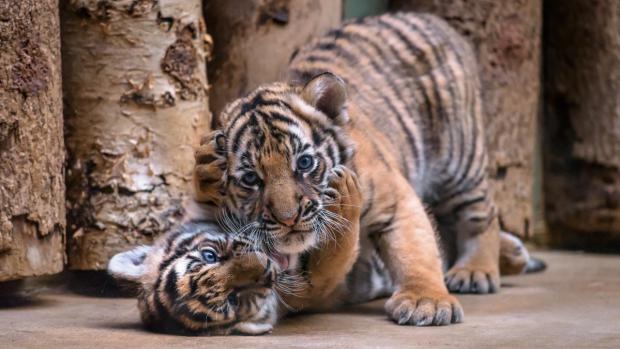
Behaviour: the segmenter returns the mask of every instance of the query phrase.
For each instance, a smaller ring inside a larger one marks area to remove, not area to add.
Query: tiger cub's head
[[[277,317],[277,303],[273,288],[278,272],[277,264],[270,261],[265,254],[248,250],[250,245],[237,239],[228,238],[216,225],[202,223],[187,223],[160,238],[153,246],[141,246],[114,256],[109,262],[108,271],[115,278],[138,283],[138,306],[144,324],[152,331],[194,334],[228,334],[232,333],[261,334],[270,331]]]
[[[354,148],[344,129],[349,120],[347,112],[345,83],[332,73],[324,73],[315,77],[303,86],[280,83],[263,85],[248,95],[229,104],[219,117],[220,126],[202,141],[202,145],[196,153],[195,183],[198,201],[222,208],[227,214],[247,223],[243,230],[251,233],[253,239],[262,239],[271,250],[281,255],[301,252],[313,246],[339,219],[324,208],[331,203],[327,194],[330,175],[335,167],[346,164],[352,157]]]

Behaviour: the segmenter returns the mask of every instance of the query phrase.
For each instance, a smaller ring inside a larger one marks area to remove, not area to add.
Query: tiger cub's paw
[[[232,332],[233,334],[242,335],[262,335],[271,333],[274,327],[270,324],[264,323],[240,322],[235,325]]]
[[[355,222],[359,221],[361,211],[362,201],[363,200],[359,181],[356,174],[351,170],[344,166],[338,166],[332,170],[332,174],[330,178],[330,187],[326,194],[328,197],[326,204],[328,210],[342,217],[350,222]]]
[[[466,293],[485,294],[498,292],[500,288],[500,280],[499,271],[495,268],[487,270],[464,266],[466,267],[454,267],[447,272],[445,276],[445,282],[447,287],[450,292],[459,293]]]
[[[429,326],[433,325],[436,326],[445,325],[462,322],[464,316],[462,308],[458,300],[454,297],[446,293],[440,293],[430,292],[427,294],[408,291],[398,291],[392,295],[385,305],[385,308],[390,318],[400,325]]]
[[[210,203],[219,206],[223,198],[222,188],[223,184],[223,178],[226,167],[225,146],[225,141],[220,131],[213,131],[202,139],[200,145],[195,151],[194,182],[196,201],[204,203]]]

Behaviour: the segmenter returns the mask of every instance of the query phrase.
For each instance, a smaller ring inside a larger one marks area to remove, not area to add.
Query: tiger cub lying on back
[[[271,262],[264,253],[252,250],[253,243],[228,236],[215,224],[203,222],[190,222],[163,236],[152,246],[141,246],[114,256],[109,262],[108,272],[116,278],[134,282],[139,285],[138,304],[142,320],[146,327],[154,331],[185,334],[262,334],[270,331],[277,318],[277,299],[273,287],[279,273],[278,265]]]
[[[207,213],[216,208],[248,223],[255,237],[269,246],[269,254],[283,266],[298,265],[308,268],[300,256],[313,248],[321,248],[321,227],[326,225],[328,174],[336,167],[346,165],[355,171],[361,184],[363,201],[359,223],[361,251],[356,271],[371,261],[381,261],[381,280],[389,279],[391,296],[385,305],[389,317],[399,324],[424,325],[442,325],[462,321],[462,307],[448,291],[467,293],[490,293],[499,291],[500,242],[499,225],[486,168],[487,159],[479,78],[474,55],[467,42],[442,20],[431,15],[398,13],[352,21],[300,49],[289,65],[290,83],[266,84],[228,105],[218,118],[219,125],[197,151],[195,172],[197,195]],[[326,262],[312,272],[335,284],[341,283],[353,262]],[[434,217],[444,253],[441,254],[429,214]],[[353,273],[349,280],[362,282],[357,289],[368,286],[367,275],[356,279]],[[526,266],[524,259],[512,258],[521,265],[509,265],[510,269],[521,270]],[[441,257],[447,268],[444,282]]]
[[[361,200],[359,185],[354,174],[345,168],[335,168],[331,177],[329,190],[330,204],[329,215],[338,221],[338,231],[333,231],[328,241],[323,241],[323,249],[311,251],[303,256],[308,273],[302,273],[296,266],[287,266],[289,270],[282,270],[277,262],[270,259],[254,241],[248,240],[242,228],[225,227],[206,222],[188,222],[158,239],[154,246],[141,246],[114,256],[108,266],[108,272],[116,278],[137,283],[139,288],[138,305],[143,323],[151,330],[170,333],[220,335],[233,334],[262,334],[270,332],[279,315],[284,315],[288,308],[328,307],[342,295],[344,278],[339,276],[340,282],[330,278],[328,273],[319,273],[325,260],[339,261],[344,269],[349,270],[358,253],[358,228]]]

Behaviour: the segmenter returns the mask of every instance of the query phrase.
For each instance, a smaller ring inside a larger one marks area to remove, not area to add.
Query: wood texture
[[[62,270],[65,257],[64,250],[65,219],[63,166],[64,158],[60,64],[60,31],[57,0],[23,0],[19,1],[0,1],[0,281],[55,273]]]
[[[69,155],[67,173],[69,220],[69,266],[74,269],[103,269],[112,255],[137,244],[148,243],[165,231],[183,214],[183,203],[188,198],[193,160],[193,147],[209,122],[205,65],[205,45],[210,42],[206,36],[200,0],[120,0],[116,1],[86,0],[63,1],[62,11],[64,97],[66,101],[67,145]]]
[[[284,73],[290,58],[294,51],[313,37],[323,34],[330,28],[338,26],[342,15],[342,1],[322,0],[250,0],[244,1],[210,0],[205,2],[205,13],[208,25],[208,32],[212,35],[214,43],[213,59],[209,65],[209,79],[211,86],[210,105],[214,115],[218,114],[228,102],[254,89],[260,84],[285,79]]]
[[[614,239],[616,248],[620,247],[620,30],[620,2],[612,0],[593,1],[579,0],[561,1],[545,1],[546,40],[545,55],[545,159],[545,207],[549,230],[554,243],[576,247],[595,244],[605,248],[612,247],[608,242]]]
[[[432,13],[443,17],[472,43],[477,53],[483,87],[489,152],[489,171],[493,180],[502,229],[523,237],[530,237],[532,233],[532,198],[534,153],[537,136],[537,115],[539,110],[542,7],[541,0],[496,1],[489,0],[393,0],[390,5],[392,10],[406,10]]]

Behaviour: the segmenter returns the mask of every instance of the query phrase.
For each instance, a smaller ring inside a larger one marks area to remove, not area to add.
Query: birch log
[[[594,1],[579,0],[561,1],[545,1],[546,40],[545,53],[545,161],[545,205],[547,221],[553,244],[577,248],[591,247],[617,250],[620,244],[620,2],[612,0]]]
[[[64,176],[64,153],[60,65],[60,29],[57,0],[22,0],[18,1],[0,1],[0,281],[55,273],[62,270],[65,257],[64,248],[65,235]]]
[[[312,38],[324,34],[331,28],[339,25],[342,15],[342,1],[324,0],[248,0],[244,1],[208,0],[205,4],[205,12],[209,31],[214,41],[213,59],[209,66],[209,80],[212,85],[210,100],[211,109],[216,116],[227,103],[252,90],[262,83],[271,82],[283,79],[290,57],[297,48],[306,43]]]
[[[151,242],[156,236],[164,232],[182,216],[184,202],[189,196],[191,173],[193,165],[193,149],[209,121],[205,64],[205,28],[200,0],[65,0],[61,10],[63,47],[63,86],[66,103],[67,145],[69,156],[67,175],[69,218],[69,266],[74,269],[103,269],[113,254],[138,244]]]

